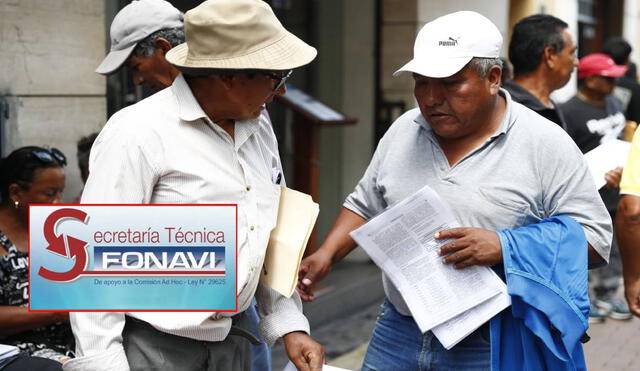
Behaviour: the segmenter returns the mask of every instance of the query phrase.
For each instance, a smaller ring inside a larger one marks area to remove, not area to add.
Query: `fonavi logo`
[[[54,211],[46,218],[43,231],[44,237],[47,243],[45,250],[68,259],[75,259],[74,265],[66,272],[53,271],[41,266],[37,274],[50,281],[59,282],[71,282],[82,276],[106,276],[110,275],[125,276],[154,276],[177,275],[190,276],[195,275],[224,276],[226,272],[225,259],[225,246],[95,246],[91,249],[88,243],[80,239],[64,234],[56,234],[58,227],[64,220],[76,220],[88,226],[89,215],[82,210],[70,208],[62,208]],[[88,254],[88,250],[94,254]]]

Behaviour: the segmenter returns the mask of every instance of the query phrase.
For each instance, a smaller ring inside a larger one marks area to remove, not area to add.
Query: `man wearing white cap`
[[[416,38],[413,59],[395,73],[411,72],[415,82],[414,93],[419,107],[407,112],[395,121],[380,142],[369,166],[353,193],[348,196],[333,228],[318,251],[302,262],[299,288],[306,299],[312,298],[309,288],[327,274],[332,263],[347,255],[356,245],[348,233],[385,209],[428,185],[449,205],[460,224],[469,227],[439,231],[434,238],[453,240],[442,247],[443,263],[462,269],[473,265],[492,266],[502,263],[501,243],[495,231],[520,227],[557,214],[570,216],[582,225],[589,244],[589,260],[595,263],[608,258],[612,227],[605,208],[599,200],[587,167],[578,149],[560,127],[511,99],[508,93],[500,88],[502,37],[495,25],[478,13],[465,11],[443,16],[425,25]],[[362,370],[490,370],[489,326],[484,325],[447,351],[431,332],[422,333],[415,322],[403,297],[388,277],[383,275],[386,296],[364,362]]]
[[[147,86],[154,91],[158,91],[171,85],[179,71],[165,59],[166,53],[172,48],[184,42],[183,19],[183,14],[168,2],[163,0],[134,0],[117,13],[111,25],[110,32],[111,44],[110,51],[95,71],[101,74],[108,75],[114,73],[124,65],[130,68],[134,84]]]
[[[249,351],[250,341],[256,340],[245,330],[247,320],[243,312],[250,306],[252,297],[257,297],[261,316],[260,332],[269,345],[282,338],[289,357],[300,370],[320,370],[324,359],[323,348],[309,336],[309,324],[303,314],[297,293],[288,299],[258,282],[270,233],[276,222],[282,171],[273,129],[261,112],[274,96],[285,92],[285,82],[293,69],[307,64],[315,58],[316,50],[284,29],[267,3],[257,0],[208,0],[185,14],[185,43],[171,49],[165,58],[184,73],[176,77],[171,87],[117,113],[109,120],[96,140],[90,158],[91,171],[82,198],[82,203],[238,203],[238,313],[146,313],[75,313],[70,316],[76,340],[78,357],[65,365],[65,370],[249,370],[251,362]]]

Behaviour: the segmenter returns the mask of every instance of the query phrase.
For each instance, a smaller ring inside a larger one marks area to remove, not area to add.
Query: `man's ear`
[[[156,50],[159,50],[164,56],[172,47],[172,46],[170,42],[164,38],[160,37],[157,37],[154,42]]]
[[[502,69],[498,66],[492,66],[489,70],[486,77],[488,81],[491,94],[493,95],[497,94],[500,88],[501,84]]]
[[[555,53],[552,46],[546,46],[544,49],[542,56],[541,55],[542,60],[541,62],[545,64],[549,69],[554,69],[557,63],[557,53]]]

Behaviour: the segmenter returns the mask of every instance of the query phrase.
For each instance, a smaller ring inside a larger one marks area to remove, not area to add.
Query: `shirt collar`
[[[192,122],[197,120],[204,119],[208,122],[212,122],[211,121],[198,103],[193,93],[182,74],[178,74],[171,87],[173,93],[176,98],[178,105],[179,118],[184,121],[188,122]],[[245,141],[259,129],[259,122],[264,114],[260,114],[262,116],[255,119],[245,120],[235,120],[235,135],[234,142],[236,147],[240,147]]]
[[[202,109],[193,94],[192,91],[181,73],[179,74],[174,81],[171,87],[173,93],[176,98],[178,105],[179,118],[184,121],[190,122],[204,118],[208,118],[206,114]]]

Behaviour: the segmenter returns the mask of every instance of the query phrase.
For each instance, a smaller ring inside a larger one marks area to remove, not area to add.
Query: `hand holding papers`
[[[314,203],[309,195],[283,187],[281,193],[278,214],[277,224],[271,234],[261,275],[260,282],[272,288],[288,298],[292,295],[297,282],[299,266],[308,241],[316,221],[319,211],[319,205]]]
[[[506,292],[506,286],[492,270],[486,267],[473,266],[462,270],[456,270],[452,266],[443,264],[437,250],[449,240],[438,241],[434,239],[435,232],[459,226],[452,213],[436,193],[430,187],[426,186],[413,195],[391,207],[350,234],[391,280],[400,292],[422,332],[432,330],[447,350],[461,340],[493,316],[509,305],[509,298]]]
[[[606,184],[605,175],[608,171],[625,165],[631,145],[631,143],[615,139],[605,142],[594,149],[588,152],[584,155],[598,190]]]

